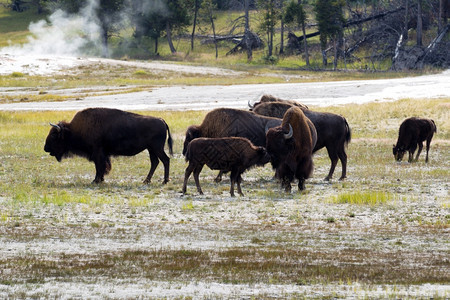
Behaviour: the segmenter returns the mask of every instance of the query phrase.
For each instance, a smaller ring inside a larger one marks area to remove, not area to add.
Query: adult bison
[[[149,184],[160,159],[164,166],[164,183],[169,182],[169,170],[170,160],[164,150],[167,135],[170,154],[172,154],[172,139],[168,125],[163,119],[140,115],[115,109],[101,108],[91,108],[80,111],[76,114],[70,123],[62,121],[52,127],[46,140],[44,150],[59,161],[73,154],[84,157],[95,163],[96,173],[94,183],[104,182],[104,175],[109,173],[111,169],[110,156],[133,156],[147,149],[150,157],[151,168],[144,182]]]
[[[248,102],[249,107],[251,112],[254,109],[259,105],[264,103],[281,102],[288,104],[292,106],[296,106],[302,109],[309,109],[307,105],[298,102],[294,100],[284,100],[279,98],[272,95],[265,94],[260,98],[259,102],[253,103],[253,105]],[[284,114],[284,111],[283,113],[280,118],[282,118]]]
[[[237,183],[238,193],[243,196],[240,184],[242,180],[241,174],[250,168],[256,166],[262,166],[270,161],[270,157],[265,148],[253,145],[247,138],[237,137],[226,137],[222,138],[198,138],[190,142],[187,148],[185,157],[189,164],[185,172],[184,184],[182,190],[183,194],[186,193],[187,182],[190,175],[193,171],[198,193],[203,194],[199,181],[199,175],[205,163],[210,168],[214,170],[219,170],[225,172],[231,172],[230,177],[231,184],[230,193],[233,198],[234,194],[234,184]]]
[[[342,169],[340,180],[346,178],[347,159],[346,148],[351,139],[351,130],[345,118],[336,114],[325,112],[318,112],[312,111],[302,106],[297,106],[302,110],[306,117],[312,121],[317,131],[318,139],[313,151],[313,153],[325,147],[327,150],[331,162],[331,166],[328,174],[325,179],[327,181],[331,179],[338,161],[339,159],[341,161]],[[279,101],[274,101],[259,103],[254,105],[252,111],[257,114],[274,117],[281,118],[287,110],[293,106],[292,101],[281,100],[277,98],[273,98]]]
[[[421,152],[423,148],[423,141],[427,140],[426,141],[426,155],[425,162],[428,162],[428,155],[431,141],[434,134],[437,130],[435,123],[432,119],[419,118],[415,117],[405,119],[400,126],[399,133],[396,145],[393,146],[393,150],[394,158],[398,161],[402,160],[405,152],[408,151],[409,155],[408,162],[413,162],[413,155],[417,147],[419,147],[415,160],[417,161]]]
[[[298,186],[299,190],[304,190],[305,186],[305,181],[312,174],[313,168],[313,163],[312,158],[313,150],[317,140],[316,131],[313,124],[304,114],[300,108],[296,107],[291,107],[286,111],[281,125],[277,127],[269,129],[266,134],[267,144],[266,148],[271,156],[271,162],[273,167],[276,171],[277,176],[281,181],[282,186],[287,192],[291,192],[291,183],[295,176],[298,180]]]
[[[188,145],[193,139],[201,137],[213,138],[226,137],[243,137],[247,138],[256,146],[266,146],[266,140],[265,129],[274,127],[281,124],[281,119],[263,116],[248,111],[229,108],[218,108],[207,113],[201,125],[193,125],[187,128],[182,154],[185,155]],[[222,171],[221,171],[214,181],[220,181],[221,179]]]

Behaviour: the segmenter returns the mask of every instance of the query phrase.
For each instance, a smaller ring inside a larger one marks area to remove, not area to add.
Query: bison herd
[[[346,148],[351,139],[351,130],[345,118],[336,114],[311,111],[306,105],[293,101],[284,100],[265,94],[258,103],[249,104],[250,111],[227,108],[215,109],[207,113],[201,125],[193,125],[187,128],[182,152],[188,163],[185,173],[182,192],[186,193],[188,179],[193,172],[198,193],[203,194],[199,181],[199,175],[205,163],[211,169],[220,171],[215,181],[220,181],[223,173],[230,173],[230,193],[233,197],[235,183],[239,194],[243,195],[241,188],[242,174],[247,170],[255,166],[262,166],[270,162],[275,172],[275,176],[287,193],[291,191],[291,183],[297,178],[299,191],[305,189],[305,180],[311,176],[313,169],[313,153],[325,147],[332,164],[325,180],[331,180],[338,161],[341,160],[342,170],[340,180],[346,178],[347,162]],[[111,169],[111,156],[133,156],[147,149],[150,157],[150,169],[144,183],[149,183],[159,162],[164,164],[164,183],[169,182],[169,173],[170,159],[164,151],[166,139],[171,156],[173,143],[168,124],[163,119],[107,108],[90,108],[78,112],[70,123],[62,121],[52,125],[43,149],[59,161],[72,155],[82,156],[95,163],[96,173],[93,183],[100,183]],[[409,152],[409,162],[413,162],[413,155],[417,147],[419,148],[415,159],[417,161],[423,147],[423,141],[426,140],[426,163],[432,137],[437,127],[432,119],[407,118],[401,125],[397,142],[393,149],[395,160],[401,161],[405,152]]]

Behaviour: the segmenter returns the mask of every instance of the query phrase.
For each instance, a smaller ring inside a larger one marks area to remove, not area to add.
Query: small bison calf
[[[411,117],[412,118],[405,119],[400,126],[398,139],[396,145],[393,146],[393,152],[394,156],[397,161],[401,161],[406,151],[408,151],[409,155],[408,162],[413,162],[413,155],[415,151],[417,146],[419,147],[415,160],[417,161],[423,147],[423,141],[426,140],[426,157],[425,162],[428,162],[428,154],[430,146],[431,141],[434,134],[437,130],[434,121],[430,119]]]
[[[182,192],[185,195],[188,178],[193,171],[198,193],[203,194],[202,190],[199,183],[199,175],[205,163],[210,169],[231,172],[230,176],[231,184],[230,193],[233,198],[234,194],[234,184],[237,183],[238,193],[243,196],[240,184],[242,179],[240,175],[253,166],[262,166],[270,161],[270,157],[265,148],[254,146],[247,138],[237,137],[226,137],[222,138],[197,138],[191,141],[188,146],[185,157],[189,164],[186,169]]]

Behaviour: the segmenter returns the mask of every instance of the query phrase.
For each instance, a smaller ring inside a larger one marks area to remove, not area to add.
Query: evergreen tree
[[[288,4],[285,11],[283,18],[285,23],[291,24],[295,23],[301,26],[303,35],[303,42],[304,46],[305,56],[306,65],[308,66],[310,65],[309,60],[309,56],[306,35],[306,30],[305,26],[306,20],[306,14],[303,5],[300,0],[296,3],[292,0]]]
[[[337,39],[342,36],[343,30],[343,25],[345,21],[343,13],[343,8],[345,4],[345,0],[316,0],[314,7],[315,16],[318,23],[320,34],[320,42],[322,55],[323,65],[326,66],[327,64],[327,60],[326,49],[329,38],[334,42],[335,56],[335,66],[336,68],[338,51],[337,46]]]
[[[259,0],[258,2],[259,6],[263,12],[263,20],[260,26],[263,31],[267,34],[268,48],[268,57],[271,57],[273,54],[273,39],[275,31],[275,27],[280,17],[280,11],[277,7],[277,0]]]

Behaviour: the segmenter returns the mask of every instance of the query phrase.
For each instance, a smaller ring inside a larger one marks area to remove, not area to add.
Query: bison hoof
[[[171,179],[164,179],[163,184],[167,184],[170,180]]]
[[[348,177],[344,176],[341,176],[339,179],[339,181],[342,181],[346,179]]]
[[[330,181],[332,177],[328,176],[324,178],[324,181]]]
[[[151,181],[147,179],[146,178],[143,182],[143,184],[150,184]]]
[[[92,182],[92,184],[99,184],[103,182],[105,180],[101,179],[94,179]]]

